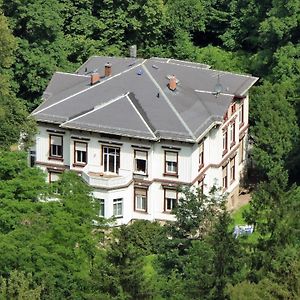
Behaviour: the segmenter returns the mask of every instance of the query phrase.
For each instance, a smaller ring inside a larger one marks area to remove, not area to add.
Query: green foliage
[[[288,155],[295,145],[298,140],[299,132],[294,108],[288,101],[286,95],[287,92],[283,85],[273,85],[267,81],[262,86],[255,88],[252,95],[252,105],[249,107],[252,112],[252,121],[255,125],[251,131],[254,141],[253,157],[258,168],[265,173],[268,173],[276,167],[285,165],[285,161]]]
[[[43,289],[43,286],[36,286],[35,282],[34,282],[31,274],[25,274],[24,272],[20,272],[15,270],[10,273],[8,280],[2,277],[0,279],[0,298],[4,300],[15,299],[24,299],[37,300],[41,299],[41,293]]]

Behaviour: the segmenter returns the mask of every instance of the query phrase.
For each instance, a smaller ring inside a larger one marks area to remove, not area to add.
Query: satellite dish
[[[221,83],[220,82],[220,76],[218,73],[218,80],[214,88],[214,90],[212,94],[216,96],[217,98],[219,94],[223,91],[223,87]]]

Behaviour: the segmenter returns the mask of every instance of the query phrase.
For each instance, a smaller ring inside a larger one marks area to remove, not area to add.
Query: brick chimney
[[[93,85],[99,82],[100,81],[100,77],[99,73],[94,73],[92,74],[91,75],[90,80],[90,84]]]
[[[177,80],[175,76],[173,75],[174,76],[170,76],[169,81],[169,89],[173,91],[175,91],[177,86]]]
[[[105,77],[108,77],[112,75],[112,66],[108,61],[105,65]]]

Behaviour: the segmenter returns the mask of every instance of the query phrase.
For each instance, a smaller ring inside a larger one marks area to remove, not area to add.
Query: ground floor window
[[[105,215],[105,200],[103,199],[99,199],[100,206],[99,211],[99,215],[100,217],[104,217]]]
[[[135,188],[134,192],[135,196],[135,201],[134,206],[135,204],[135,210],[138,211],[142,211],[146,212],[147,210],[147,189]]]
[[[117,198],[119,199],[114,199],[113,202],[113,215],[116,217],[122,217],[123,215],[123,199],[121,198]]]
[[[164,209],[166,212],[170,212],[176,207],[177,203],[177,197],[178,199],[177,191],[175,190],[169,189],[165,189],[164,192],[165,196],[164,197]]]

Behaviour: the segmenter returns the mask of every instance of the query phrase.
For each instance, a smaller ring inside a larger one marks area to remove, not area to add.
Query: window
[[[50,146],[49,153],[51,158],[62,158],[63,156],[63,137],[58,135],[50,135]]]
[[[134,151],[135,167],[135,171],[136,173],[145,174],[147,173],[147,159],[148,153],[145,151],[140,151],[136,150]]]
[[[244,160],[244,138],[240,141],[239,148],[239,164],[241,164]]]
[[[178,153],[176,152],[169,151],[165,151],[165,174],[172,175],[177,175],[178,171]]]
[[[235,157],[231,159],[230,162],[230,182],[233,182],[235,179]]]
[[[74,141],[74,160],[75,164],[81,164],[85,165],[87,162],[87,143]]]
[[[164,194],[165,199],[164,208],[164,209],[166,212],[170,212],[171,211],[176,207],[177,203],[177,192],[176,190],[166,189],[164,191],[165,196]]]
[[[226,152],[227,154],[228,148],[228,135],[227,128],[224,132],[223,130],[223,156]]]
[[[105,215],[105,200],[103,199],[99,199],[100,208],[99,209],[99,215],[100,217],[104,217]]]
[[[55,172],[49,171],[49,182],[51,185],[50,189],[52,193],[57,194],[58,194],[58,185],[54,183],[57,182],[60,178],[61,173],[59,172]]]
[[[222,167],[222,185],[224,189],[227,189],[228,185],[227,174],[227,166],[228,165]]]
[[[233,103],[231,106],[231,114],[234,114],[236,111],[236,103]]]
[[[228,119],[228,112],[226,112],[223,118],[223,119],[225,123]]]
[[[235,122],[232,122],[230,126],[230,146],[232,147],[235,143]]]
[[[36,159],[36,151],[31,150],[30,152],[30,156],[29,160],[30,164],[30,167],[33,167],[35,165]]]
[[[199,146],[199,171],[204,165],[204,141],[202,141],[202,142]]]
[[[204,179],[200,180],[198,182],[198,187],[202,194],[203,194],[204,186]]]
[[[134,207],[136,211],[142,211],[146,212],[147,210],[147,191],[148,190],[144,189],[135,188],[134,192],[135,196],[135,200]]]
[[[113,215],[116,217],[122,217],[123,213],[123,199],[121,198],[117,198],[119,199],[114,199],[113,202]]]
[[[51,183],[55,182],[59,180],[59,176],[62,174],[59,172],[51,172],[53,171],[49,172],[49,183]]]
[[[118,171],[120,167],[120,148],[115,148],[111,147],[103,146],[103,158],[104,168],[104,172],[109,172],[118,173]]]
[[[244,123],[244,105],[242,104],[240,104],[239,109],[239,127],[242,127]]]

